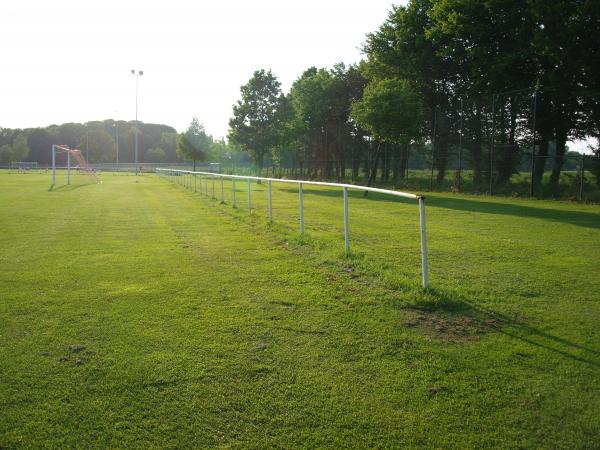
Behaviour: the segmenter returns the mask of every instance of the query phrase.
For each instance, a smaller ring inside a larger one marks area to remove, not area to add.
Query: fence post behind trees
[[[495,115],[496,99],[496,94],[493,94],[492,103],[492,126],[491,137],[489,162],[490,166],[489,181],[489,195],[493,195],[493,167],[494,153],[495,135],[496,113]]]
[[[579,195],[578,197],[579,201],[582,201],[582,196],[584,184],[584,177],[585,171],[584,173],[585,158],[585,154],[583,153],[581,154],[580,173],[580,178]]]

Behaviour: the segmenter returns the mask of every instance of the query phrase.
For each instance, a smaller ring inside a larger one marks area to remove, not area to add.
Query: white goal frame
[[[198,186],[197,177],[200,176],[200,188],[202,192],[202,178],[204,177],[206,182],[204,194],[208,195],[208,179],[212,181],[211,197],[215,200],[215,178],[220,179],[220,188],[221,202],[225,203],[224,188],[224,178],[231,179],[233,191],[232,206],[236,208],[235,181],[240,180],[247,181],[248,189],[248,207],[251,211],[252,199],[251,192],[251,180],[267,181],[268,207],[268,220],[272,223],[272,182],[298,185],[300,222],[300,233],[304,235],[303,185],[310,185],[343,188],[345,250],[347,254],[350,250],[349,225],[348,190],[350,189],[384,194],[399,197],[417,200],[419,208],[420,220],[420,239],[422,271],[422,284],[424,288],[429,288],[429,278],[425,213],[425,197],[421,195],[385,189],[349,184],[261,177],[245,176],[206,172],[160,168],[156,168],[156,174],[196,191]]]

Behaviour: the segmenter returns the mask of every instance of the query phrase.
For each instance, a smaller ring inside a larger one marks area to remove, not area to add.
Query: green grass
[[[49,174],[0,175],[0,447],[134,447],[138,448],[279,447],[593,448],[600,439],[600,207],[573,203],[437,194],[426,197],[432,290],[420,289],[418,210],[414,202],[352,193],[350,200],[351,256],[343,255],[342,199],[338,190],[305,188],[306,237],[298,237],[297,193],[293,186],[274,185],[274,224],[266,223],[266,186],[253,184],[255,211],[247,213],[246,184],[237,184],[238,209],[232,209],[230,183],[226,183],[226,205],[152,175],[138,177],[104,174],[102,184],[86,184],[83,176],[75,176],[73,185],[49,189]]]

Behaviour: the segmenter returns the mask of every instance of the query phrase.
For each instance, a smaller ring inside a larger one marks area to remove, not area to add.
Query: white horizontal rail
[[[417,200],[423,196],[410,193],[385,189],[349,184],[325,182],[300,180],[272,178],[225,174],[210,172],[191,171],[176,169],[155,168],[157,172],[173,172],[183,174],[195,174],[220,177],[224,178],[233,179],[256,180],[295,184],[301,183],[304,185],[312,185],[345,188],[363,191],[373,192],[396,196],[406,198]]]
[[[429,284],[425,213],[425,198],[420,195],[397,191],[350,184],[287,179],[247,176],[175,169],[155,168],[158,175],[177,176],[190,177],[179,182],[186,187],[191,187],[190,176],[200,176],[200,187],[203,175],[205,177],[206,185],[205,193],[208,197],[208,177],[212,179],[212,198],[215,199],[214,185],[215,177],[221,178],[221,202],[224,204],[223,178],[232,179],[233,197],[233,207],[236,208],[235,185],[235,179],[247,180],[248,186],[248,207],[251,211],[251,180],[268,181],[268,220],[272,222],[272,191],[271,186],[272,182],[298,185],[299,195],[300,223],[300,233],[304,232],[303,185],[309,185],[342,188],[344,204],[344,232],[346,253],[350,251],[349,242],[349,231],[348,190],[350,189],[384,194],[399,197],[417,200],[420,214],[420,230],[422,269],[422,284],[425,289]]]

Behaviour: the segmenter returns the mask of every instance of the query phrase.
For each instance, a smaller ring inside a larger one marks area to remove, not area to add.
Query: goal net
[[[57,155],[62,154],[66,154],[67,184],[71,184],[71,170],[75,169],[77,172],[88,176],[97,183],[101,182],[95,170],[88,165],[80,150],[76,149],[71,149],[67,146],[63,145],[52,145],[52,185],[56,185],[56,173],[57,165],[56,163]]]

